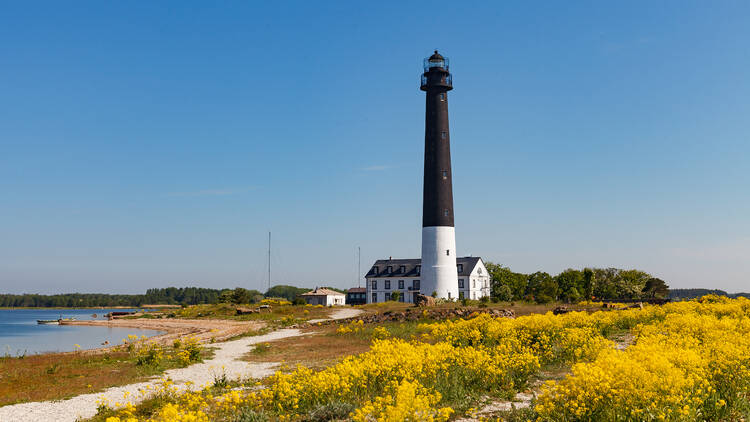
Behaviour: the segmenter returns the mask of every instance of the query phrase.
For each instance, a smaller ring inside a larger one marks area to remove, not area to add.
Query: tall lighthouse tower
[[[458,298],[458,290],[451,166],[447,92],[452,90],[452,77],[449,71],[449,61],[435,50],[434,54],[424,60],[424,72],[421,78],[421,90],[426,91],[425,141],[423,195],[423,212],[421,278],[420,292],[428,296],[436,293],[438,298]]]

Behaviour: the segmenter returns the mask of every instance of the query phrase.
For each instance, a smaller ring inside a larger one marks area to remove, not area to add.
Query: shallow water
[[[76,344],[82,349],[100,348],[106,340],[111,345],[121,344],[123,339],[130,334],[152,336],[164,333],[160,331],[119,327],[115,328],[109,327],[58,325],[38,325],[36,320],[45,320],[63,318],[74,318],[78,320],[103,320],[108,312],[115,311],[131,311],[135,309],[20,309],[16,310],[0,309],[0,355],[9,355],[13,356],[34,354],[48,352],[58,352],[73,351],[77,349]],[[97,315],[96,319],[93,314]]]

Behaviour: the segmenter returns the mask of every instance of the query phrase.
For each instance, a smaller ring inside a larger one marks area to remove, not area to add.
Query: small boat
[[[58,325],[64,322],[68,322],[75,321],[75,318],[58,318],[60,319],[52,320],[37,320],[38,325],[39,324],[46,325]]]

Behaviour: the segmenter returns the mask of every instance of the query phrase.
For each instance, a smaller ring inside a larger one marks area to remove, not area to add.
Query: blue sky
[[[586,266],[640,268],[666,280],[672,286],[750,290],[750,141],[750,52],[747,2],[490,2],[484,3],[426,2],[21,2],[0,4],[0,292],[140,292],[151,286],[265,287],[267,231],[273,231],[273,284],[352,286],[357,276],[356,248],[361,245],[363,269],[376,258],[420,256],[424,97],[418,86],[422,58],[437,48],[451,59],[455,90],[449,94],[458,255],[478,255],[521,272],[551,272]]]

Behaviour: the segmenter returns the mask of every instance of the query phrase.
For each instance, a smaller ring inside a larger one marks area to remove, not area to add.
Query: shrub
[[[311,411],[304,420],[311,422],[319,422],[339,420],[347,420],[349,416],[356,408],[356,406],[350,403],[339,401],[337,400],[318,406]]]

